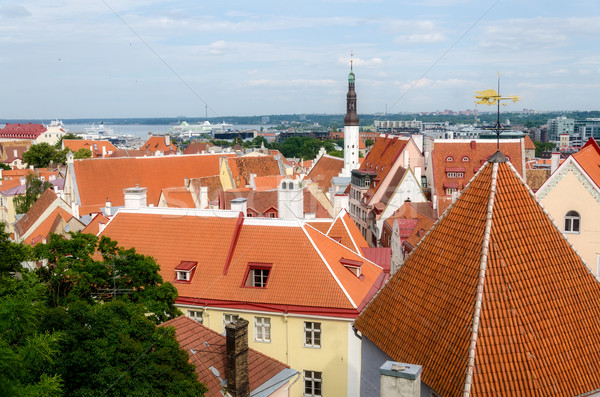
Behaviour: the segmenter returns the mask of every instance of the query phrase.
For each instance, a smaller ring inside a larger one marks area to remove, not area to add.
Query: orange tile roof
[[[325,192],[327,192],[331,186],[331,179],[338,176],[342,170],[344,165],[344,159],[327,155],[323,155],[315,164],[306,177],[319,185],[320,188]]]
[[[11,189],[21,184],[20,179],[4,179],[0,180],[0,191],[3,192],[7,190]]]
[[[346,210],[342,210],[338,215],[329,229],[327,230],[326,235],[333,239],[340,239],[340,243],[360,255],[362,255],[361,247],[362,248],[370,246],[363,237],[355,223],[347,212]]]
[[[105,157],[106,157],[117,151],[117,148],[110,142],[106,140],[89,140],[67,139],[63,139],[63,147],[69,149],[74,152],[76,152],[81,149],[87,149],[92,151],[92,158],[103,157],[103,148],[105,148]]]
[[[166,200],[167,207],[184,208],[196,208],[196,206],[192,194],[187,188],[183,187],[175,187],[171,188],[164,188],[162,191],[163,198]]]
[[[410,140],[409,138],[400,138],[397,136],[382,136],[376,140],[373,146],[361,164],[359,170],[364,171],[372,172],[376,173],[375,181],[380,183],[372,184],[365,194],[369,198],[374,196],[381,186],[383,181],[388,174]]]
[[[166,136],[151,136],[142,146],[140,149],[152,152],[153,154],[157,151],[160,151],[166,155],[171,154],[177,154],[177,148],[171,141],[168,146],[166,142],[167,138]]]
[[[58,207],[34,229],[30,233],[28,237],[23,242],[26,244],[34,245],[44,240],[48,240],[50,233],[60,233],[59,226],[63,223],[65,223],[73,217],[71,214],[60,207]]]
[[[526,172],[526,180],[527,184],[533,191],[537,191],[544,183],[548,179],[550,175],[550,169],[528,169]]]
[[[124,157],[137,157],[152,156],[155,154],[145,150],[133,149],[118,149],[112,153],[109,157],[113,158]]]
[[[320,218],[322,219],[314,220],[310,220],[306,221],[306,224],[311,226],[316,229],[320,231],[321,233],[326,234],[331,227],[333,223],[334,219]],[[333,238],[336,236],[332,237]]]
[[[243,188],[250,183],[250,174],[254,174],[259,177],[264,176],[276,176],[281,175],[278,163],[272,156],[249,156],[247,157],[232,157],[228,158],[228,163],[236,188]]]
[[[209,147],[213,147],[214,146],[212,143],[208,142],[192,142],[183,150],[183,154],[199,154],[207,151]]]
[[[197,195],[201,194],[200,193],[200,187],[204,186],[208,187],[208,200],[212,203],[218,203],[220,196],[223,191],[223,189],[220,178],[217,174],[216,176],[210,176],[198,178],[194,178],[190,180],[190,183],[193,187]]]
[[[443,200],[444,196],[449,197],[445,191],[444,184],[453,183],[458,184],[458,191],[462,190],[477,171],[478,171],[488,158],[496,152],[496,141],[492,140],[462,140],[435,140],[433,145],[431,166],[433,167],[433,184],[434,190],[440,200],[438,204],[440,215],[445,211],[451,201],[450,199]],[[521,144],[520,140],[500,140],[500,150],[508,157],[521,176],[524,159],[524,153],[521,152]],[[447,167],[464,168],[463,172],[464,176],[459,178],[451,178],[447,176]],[[464,158],[469,159],[464,162]]]
[[[593,180],[597,187],[600,187],[600,148],[593,138],[591,138],[584,146],[580,151],[572,155],[577,162],[584,170],[591,179]]]
[[[31,207],[27,213],[17,222],[15,224],[15,230],[19,236],[23,236],[29,229],[50,206],[55,200],[59,199],[52,189],[48,188]]]
[[[577,395],[597,390],[600,383],[598,359],[600,352],[600,328],[596,324],[600,314],[600,284],[546,214],[509,163],[488,163],[415,249],[404,264],[356,320],[355,327],[394,360],[423,365],[422,381],[441,395],[458,396],[469,390],[472,396],[524,395]]]
[[[410,225],[410,230],[407,230],[408,234],[403,236],[403,240],[411,248],[415,247],[428,230],[429,232],[435,221],[435,219],[431,203],[427,202],[420,203],[410,202],[405,202],[401,207],[392,214],[385,222],[389,230],[393,230],[393,224],[399,220],[415,220],[414,224]]]
[[[101,213],[97,213],[94,217],[90,223],[82,230],[82,233],[88,233],[96,235],[99,233],[100,229],[100,224],[106,225],[108,223],[109,219]]]
[[[262,191],[273,190],[278,188],[279,184],[286,176],[280,175],[275,175],[273,176],[258,176],[254,178],[255,188],[256,191]]]
[[[529,135],[525,135],[524,140],[524,146],[525,150],[535,150],[535,145]]]
[[[256,191],[249,189],[231,189],[224,192],[223,197],[223,202],[221,208],[226,209],[231,209],[231,200],[238,198],[247,198],[247,208],[257,213],[258,216],[264,216],[269,209],[278,210],[279,203],[277,190],[263,191]],[[304,213],[314,214],[318,218],[329,218],[329,213],[307,188],[303,192]]]
[[[223,380],[227,380],[227,360],[226,337],[195,321],[185,316],[180,316],[159,325],[159,327],[174,327],[177,339],[181,348],[187,351],[190,356],[190,360],[195,366],[199,381],[205,384],[209,391],[204,396],[211,397],[222,397],[220,381],[212,372],[211,367],[218,370]],[[257,391],[268,381],[286,369],[291,367],[248,347],[248,372],[251,392]],[[298,372],[290,371],[291,376]],[[195,353],[190,355],[192,348]]]
[[[190,283],[175,283],[179,294],[178,301],[204,304],[208,301],[231,302],[240,305],[288,305],[290,310],[313,310],[319,312],[343,311],[343,316],[352,317],[358,314],[357,308],[376,291],[383,276],[382,269],[311,227],[295,221],[245,218],[240,225],[238,218],[225,217],[221,215],[209,216],[207,211],[166,209],[156,208],[143,211],[119,211],[101,234],[110,237],[124,247],[135,247],[137,252],[154,257],[160,266],[160,274],[167,282],[175,279],[175,268],[182,260],[198,262],[196,273]],[[273,264],[266,288],[243,287],[249,263],[264,263]],[[358,278],[338,261],[342,258],[363,262],[362,277]]]
[[[100,208],[104,207],[107,197],[111,200],[113,206],[124,206],[124,201],[123,189],[137,185],[147,188],[147,203],[157,205],[162,188],[183,186],[185,178],[212,176],[219,174],[219,159],[223,155],[182,155],[180,156],[165,156],[138,158],[114,158],[75,160],[73,166],[81,203],[80,214],[98,212]]]

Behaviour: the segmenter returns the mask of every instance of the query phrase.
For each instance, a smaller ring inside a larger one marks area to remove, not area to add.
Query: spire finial
[[[351,55],[350,53],[351,57],[350,61],[351,65],[351,72],[353,69],[353,54],[354,56],[352,49],[351,51]]]

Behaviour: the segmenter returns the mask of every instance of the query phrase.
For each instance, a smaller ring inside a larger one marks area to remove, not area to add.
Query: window
[[[580,231],[580,215],[575,211],[570,211],[566,214],[564,222],[564,231],[570,233],[579,233]]]
[[[448,156],[446,159],[447,162],[455,161],[454,160],[452,156]]]
[[[266,286],[272,265],[267,263],[249,263],[248,269],[244,284],[245,287],[265,288]]]
[[[225,333],[225,329],[226,325],[237,321],[239,319],[239,315],[235,314],[231,314],[225,313],[223,315],[223,330]]]
[[[467,162],[470,161],[470,160],[468,156],[464,156],[462,159],[463,162]]]
[[[451,195],[457,192],[457,189],[455,188],[446,188],[446,195]]]
[[[203,322],[203,311],[192,310],[188,310],[188,317],[200,323],[201,325]]]
[[[304,322],[304,330],[305,338],[304,347],[312,347],[321,348],[321,323],[317,322]]]
[[[187,271],[177,271],[177,280],[186,281],[190,280],[189,279],[189,272]]]
[[[269,215],[270,218],[275,218],[275,213],[274,212],[270,212]]]
[[[255,337],[255,341],[260,342],[271,342],[271,329],[270,318],[264,317],[254,317]]]
[[[456,173],[454,172],[448,172],[447,175],[448,178],[454,178],[456,177]]]
[[[304,371],[304,396],[322,396],[322,373],[315,371]]]

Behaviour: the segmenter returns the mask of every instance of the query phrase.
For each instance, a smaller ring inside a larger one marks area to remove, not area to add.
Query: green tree
[[[20,270],[21,263],[30,259],[31,255],[30,247],[26,245],[10,242],[9,235],[6,231],[4,222],[0,222],[0,277]]]
[[[18,214],[22,214],[26,213],[37,200],[48,188],[52,188],[52,184],[47,181],[43,181],[31,174],[26,177],[26,191],[24,195],[15,196],[13,201],[15,206],[15,212]]]
[[[0,169],[3,170],[11,170],[11,168],[8,164],[4,163],[0,163]]]
[[[374,145],[374,141],[371,139],[366,139],[364,142],[366,147],[368,148]]]
[[[47,143],[43,142],[38,144],[32,145],[27,151],[23,153],[23,161],[32,167],[32,165],[36,168],[41,168],[48,167],[52,163],[60,162],[64,163],[64,161],[59,161],[61,160],[59,152],[61,152],[56,147],[52,146]]]
[[[74,155],[74,159],[83,159],[90,158],[92,157],[92,153],[90,149],[82,148],[75,152]],[[66,162],[65,160],[63,163]]]
[[[55,145],[54,145],[56,149],[61,150],[62,148],[62,143],[64,139],[75,140],[81,140],[82,138],[72,133],[68,133],[64,135],[63,135]]]
[[[542,152],[550,151],[554,149],[555,145],[554,143],[550,142],[548,142],[544,143],[539,141],[535,141],[534,143],[535,147],[535,155],[536,157],[540,157]]]

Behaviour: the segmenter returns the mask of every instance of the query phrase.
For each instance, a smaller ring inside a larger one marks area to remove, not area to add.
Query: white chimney
[[[559,166],[560,164],[560,153],[556,152],[553,152],[551,158],[551,174],[555,172]]]
[[[103,145],[102,148],[102,157],[106,157],[107,152],[106,148],[107,147]]]
[[[165,144],[167,147],[171,145],[170,135],[165,135]]]
[[[16,158],[18,155],[18,150],[16,149],[14,149],[14,157]]]
[[[25,185],[26,181],[26,178],[24,177],[20,177],[20,185]]]
[[[200,189],[200,207],[201,209],[205,209],[207,208],[209,204],[208,195],[208,186],[201,186]]]
[[[304,219],[304,192],[301,183],[301,181],[288,179],[286,178],[281,181],[278,189],[278,214],[279,218]]]
[[[234,211],[241,212],[245,217],[247,213],[247,198],[243,198],[242,197],[231,200],[230,204],[231,206],[231,210]]]
[[[106,227],[107,225],[105,223],[101,222],[98,223],[99,229],[100,234]]]
[[[380,376],[380,397],[420,397],[421,377],[422,367],[419,365],[399,363],[391,361],[387,361],[379,368]]]
[[[433,195],[432,199],[433,209],[433,210],[437,210],[438,199],[437,195]]]
[[[147,188],[141,188],[137,184],[136,187],[127,188],[123,190],[124,194],[125,204],[125,208],[132,209],[139,209],[147,206]]]
[[[107,216],[111,216],[112,214],[111,209],[112,205],[111,202],[108,197],[107,197],[105,205],[104,211]]]

